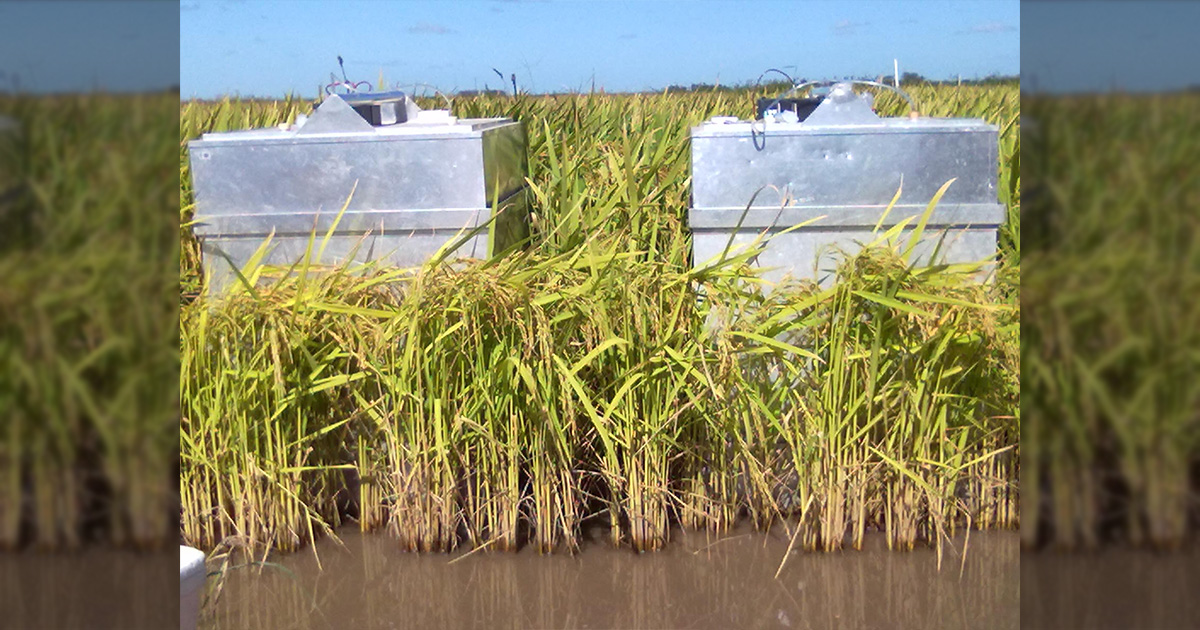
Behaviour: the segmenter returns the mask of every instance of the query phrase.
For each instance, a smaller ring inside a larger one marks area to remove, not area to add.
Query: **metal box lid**
[[[298,118],[294,124],[271,128],[206,134],[188,144],[196,203],[197,235],[262,236],[271,232],[301,234],[329,229],[345,205],[345,213],[337,224],[337,233],[459,228],[469,217],[486,216],[494,201],[503,201],[523,188],[527,165],[522,124],[506,118],[458,119],[445,110],[420,110],[402,92],[327,97],[311,116]]]
[[[283,125],[273,128],[205,133],[200,139],[189,142],[189,148],[200,149],[215,146],[326,143],[333,141],[344,142],[432,139],[454,137],[479,137],[486,129],[515,122],[507,118],[472,118],[460,119],[450,115],[447,110],[419,110],[407,113],[411,118],[373,123],[355,108],[381,107],[385,102],[373,102],[360,96],[345,99],[335,94],[326,98],[310,117],[301,115],[292,125]]]
[[[869,95],[856,96],[846,84],[838,84],[803,121],[789,111],[752,122],[730,117],[715,117],[691,129],[693,190],[690,223],[693,228],[732,228],[739,223],[748,228],[794,225],[823,215],[822,226],[873,225],[902,184],[902,194],[890,218],[896,221],[920,212],[944,183],[956,179],[940,202],[934,220],[941,224],[996,225],[1003,220],[1003,208],[997,201],[997,157],[998,127],[976,118],[879,118],[872,110]],[[752,209],[743,219],[748,204]]]

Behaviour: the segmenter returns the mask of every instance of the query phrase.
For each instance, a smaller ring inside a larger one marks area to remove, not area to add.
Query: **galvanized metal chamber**
[[[218,291],[236,278],[232,268],[244,268],[265,240],[273,233],[272,246],[262,263],[287,267],[308,256],[315,265],[376,261],[386,266],[417,267],[445,246],[463,239],[450,256],[484,258],[520,244],[529,234],[525,177],[528,172],[525,135],[521,123],[505,118],[457,119],[447,110],[421,110],[402,92],[330,95],[308,116],[280,128],[205,134],[188,145],[195,200],[195,233],[202,246],[202,263],[211,289]],[[309,246],[313,233],[319,245],[326,235],[330,237],[322,258]]]
[[[418,267],[448,244],[462,241],[447,257],[486,258],[527,241],[529,234],[526,139],[521,123],[505,118],[456,119],[446,110],[422,111],[403,91],[329,95],[311,115],[277,128],[205,134],[189,143],[197,234],[210,287],[217,290],[234,280],[233,268],[243,268],[271,234],[273,247],[261,262],[286,267],[310,255],[315,265],[371,260],[392,267]],[[787,276],[830,283],[838,252],[852,253],[901,221],[911,221],[897,241],[905,244],[913,226],[942,185],[954,180],[935,208],[913,253],[916,264],[975,262],[994,256],[1005,209],[997,200],[998,127],[978,119],[921,117],[881,118],[874,113],[870,94],[856,94],[851,83],[834,83],[823,96],[759,103],[759,121],[716,116],[691,130],[692,190],[688,224],[693,236],[693,263],[698,266],[766,237],[766,248],[756,260],[766,280],[776,282]],[[314,233],[319,244],[329,234],[321,260],[311,248]],[[884,212],[899,189],[901,193],[891,212]]]
[[[836,83],[821,99],[782,100],[758,121],[745,121],[732,117],[714,117],[691,130],[693,191],[688,224],[693,233],[693,263],[699,266],[765,237],[767,245],[757,261],[767,281],[778,282],[786,276],[830,283],[838,249],[851,254],[877,238],[876,225],[881,233],[905,220],[921,216],[939,189],[950,180],[955,180],[938,203],[912,256],[917,264],[978,262],[996,254],[998,230],[1006,211],[997,199],[998,127],[979,119],[918,117],[880,118],[872,109],[871,94],[856,94],[849,83]],[[901,188],[903,194],[885,218],[885,209]],[[911,235],[911,228],[901,231],[901,244]],[[783,234],[786,229],[811,221],[805,226]]]

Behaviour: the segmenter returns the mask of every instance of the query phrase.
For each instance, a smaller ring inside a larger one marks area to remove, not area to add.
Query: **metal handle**
[[[896,93],[904,99],[910,106],[910,115],[917,113],[919,110],[913,98],[906,92],[896,87],[879,82],[863,80],[824,80],[822,81],[808,81],[795,85],[786,92],[775,99],[767,109],[769,110],[776,105],[782,100],[805,89],[820,85],[835,85],[841,83],[845,83],[865,85],[887,89]]]
[[[450,97],[435,86],[431,84],[423,83],[413,83],[413,97],[416,98],[417,87],[422,87],[431,88],[434,92],[435,96],[440,96],[445,101],[447,110],[452,110],[452,100]]]
[[[324,87],[325,95],[332,95],[338,87],[345,87],[348,93],[357,93],[360,89],[365,84],[367,93],[373,90],[372,85],[367,81],[361,81],[356,83],[347,81],[336,81],[328,84]]]

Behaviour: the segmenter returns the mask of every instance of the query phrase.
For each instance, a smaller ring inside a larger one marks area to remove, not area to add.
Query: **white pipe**
[[[206,577],[205,554],[200,550],[180,545],[180,630],[195,630],[198,624],[201,597],[205,589]]]

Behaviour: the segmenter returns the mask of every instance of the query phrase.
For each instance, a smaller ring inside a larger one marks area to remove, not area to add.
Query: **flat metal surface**
[[[504,199],[525,186],[525,179],[528,173],[527,140],[523,126],[518,123],[512,123],[504,126],[495,126],[482,131],[482,142],[485,194],[485,198],[489,204],[498,197]]]
[[[387,142],[354,143],[338,142],[228,146],[191,145],[190,152],[197,219],[230,214],[263,213],[267,214],[337,212],[350,200],[346,211],[476,208],[486,205],[482,137],[429,140],[404,139]]]
[[[337,210],[314,213],[249,213],[211,216],[195,223],[194,232],[198,237],[240,236],[259,237],[273,233],[277,236],[306,236],[314,232],[320,236],[330,232],[343,234],[403,232],[429,230],[453,230],[481,225],[491,219],[493,207],[504,209],[516,203],[515,199],[526,194],[526,190],[522,188],[511,193],[496,204],[476,208],[454,209],[367,210],[341,213]]]
[[[453,124],[408,122],[396,125],[373,127],[358,115],[352,114],[367,126],[348,129],[342,128],[325,131],[313,126],[308,133],[301,133],[297,130],[269,129],[255,129],[206,134],[199,139],[189,142],[189,147],[206,148],[204,147],[235,145],[241,146],[256,145],[292,145],[334,143],[378,142],[398,139],[421,140],[440,140],[449,137],[478,137],[482,132],[493,128],[520,124],[507,119],[484,118],[480,119],[454,119]]]
[[[884,229],[921,215],[942,185],[954,180],[930,216],[927,234],[916,251],[916,260],[927,263],[939,239],[943,241],[937,262],[974,262],[995,254],[997,228],[1005,219],[1005,208],[997,199],[998,163],[998,127],[977,119],[913,118],[879,118],[871,111],[869,99],[825,100],[802,122],[746,121],[720,116],[691,129],[693,194],[688,223],[693,232],[694,262],[699,265],[722,252],[732,237],[735,245],[745,245],[761,234],[772,234],[811,221],[803,228],[771,239],[757,263],[773,269],[766,278],[817,278],[822,267],[831,267],[835,250],[852,253],[874,238],[876,224]],[[890,212],[883,214],[898,190],[902,193]]]
[[[469,238],[471,230],[491,218],[490,209],[456,215],[464,221],[456,226],[451,220],[441,220],[435,225],[405,229],[364,229],[360,231],[339,230],[330,237],[322,258],[309,248],[309,230],[292,234],[277,234],[271,239],[261,264],[278,267],[288,266],[307,257],[313,265],[335,265],[373,262],[389,267],[412,268],[420,266],[444,246],[459,240],[466,239],[448,258],[484,259],[528,238],[529,195],[523,188],[498,205],[498,214],[487,230]],[[243,268],[267,238],[265,234],[212,234],[200,237],[203,264],[210,290],[218,293],[237,281],[232,267]],[[324,235],[318,230],[314,249],[319,247]]]
[[[805,127],[809,123],[760,123],[752,133],[750,123],[694,127],[692,141],[693,207],[746,207],[761,188],[753,203],[755,207],[777,206],[788,201],[803,205],[886,205],[904,182],[900,203],[925,204],[947,180],[957,179],[943,198],[946,203],[995,203],[997,180],[997,128],[980,123],[955,125],[915,125],[906,120],[892,126],[870,125]]]
[[[212,216],[197,222],[193,231],[199,236],[262,236],[274,232],[277,236],[294,235],[306,235],[315,230],[320,236],[334,228],[336,233],[390,232],[431,229],[458,229],[464,226],[476,226],[490,216],[490,208],[481,207],[474,209],[438,209],[359,211],[343,213],[340,217],[336,209],[319,213],[249,213]]]
[[[818,280],[825,287],[832,283],[834,270],[843,253],[851,255],[860,250],[862,245],[877,239],[870,229],[841,229],[827,230],[801,230],[778,236],[778,229],[764,234],[771,238],[766,248],[752,265],[761,269],[761,277],[772,283],[778,283],[786,278]],[[914,249],[912,260],[919,265],[978,262],[994,255],[996,250],[996,231],[994,227],[973,228],[944,227],[930,229]],[[693,262],[697,267],[718,259],[728,250],[732,256],[743,251],[762,235],[762,231],[745,230],[737,232],[730,245],[731,230],[721,231],[701,231],[693,233]],[[912,231],[904,230],[898,238],[897,251],[902,251]],[[937,249],[938,257],[932,256]]]
[[[188,144],[195,203],[195,233],[204,242],[206,266],[227,256],[240,268],[267,235],[275,233],[277,245],[272,263],[285,264],[287,258],[302,253],[312,231],[322,236],[331,230],[337,243],[350,243],[369,233],[374,247],[398,251],[384,257],[398,264],[417,264],[432,255],[459,231],[483,224],[492,217],[493,207],[516,208],[480,235],[485,249],[463,247],[467,255],[484,256],[490,243],[502,249],[528,231],[528,206],[523,194],[527,170],[526,140],[522,124],[508,119],[458,119],[438,111],[420,111],[408,122],[373,126],[340,97],[327,98],[312,114],[289,127],[206,134]]]
[[[476,128],[465,124],[455,134],[401,134],[380,132],[332,134],[316,137],[285,136],[259,129],[249,133],[209,134],[188,144],[198,220],[224,215],[314,213],[340,210],[349,198],[348,212],[389,210],[454,209],[477,209],[522,187],[527,169],[524,132],[521,124],[509,121]]]
[[[768,228],[781,229],[809,222],[815,227],[830,228],[873,226],[879,224],[883,229],[907,220],[912,224],[924,213],[926,205],[895,205],[888,213],[886,205],[856,206],[806,206],[735,208],[693,208],[689,210],[689,225],[695,231],[707,229],[730,229],[740,224],[742,229],[757,229]],[[939,203],[928,222],[928,226],[996,226],[1004,221],[1005,207],[998,203]]]

